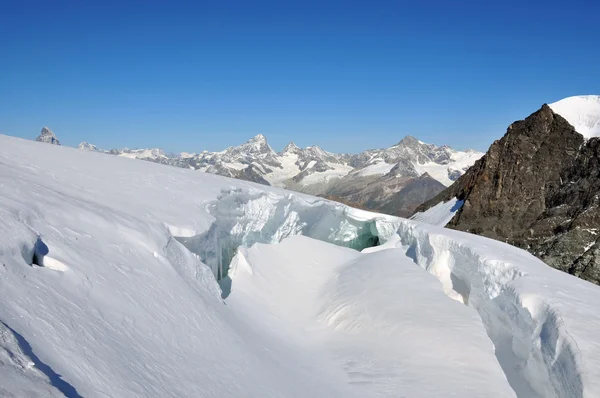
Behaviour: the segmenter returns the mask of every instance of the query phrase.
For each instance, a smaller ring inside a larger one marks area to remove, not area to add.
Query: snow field
[[[0,339],[0,377],[15,380],[7,394],[27,396],[27,391],[49,391],[58,396],[70,386],[80,396],[323,397],[404,396],[511,396],[515,390],[518,397],[600,397],[600,344],[596,336],[600,321],[598,287],[552,269],[525,252],[499,242],[402,219],[352,209],[325,200],[207,174],[0,136],[0,320],[6,337]],[[229,294],[224,301],[215,277],[230,277]],[[40,251],[39,239],[48,249]]]

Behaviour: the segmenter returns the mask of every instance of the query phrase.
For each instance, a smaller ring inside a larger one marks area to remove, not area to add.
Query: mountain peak
[[[100,150],[94,145],[90,143],[83,141],[85,142],[81,142],[77,147],[77,149],[87,151],[91,151],[95,152]]]
[[[263,134],[257,134],[245,143],[239,146],[230,148],[235,152],[248,153],[246,154],[264,155],[268,154],[272,155],[276,155],[275,153],[269,145],[266,138]]]
[[[36,141],[41,142],[47,143],[55,145],[60,145],[60,143],[56,136],[48,127],[44,126],[41,131],[40,135],[36,138]]]
[[[296,154],[302,151],[294,142],[290,141],[290,143],[286,145],[282,152],[282,154],[289,153],[296,153]]]
[[[400,141],[399,141],[397,145],[412,146],[416,145],[423,144],[423,143],[413,136],[409,135],[407,135]]]
[[[266,137],[262,134],[258,134],[256,135],[247,142],[249,143],[266,143],[267,141]]]

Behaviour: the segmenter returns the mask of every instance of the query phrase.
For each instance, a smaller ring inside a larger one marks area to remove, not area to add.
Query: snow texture
[[[409,220],[352,209],[325,200],[232,179],[104,154],[51,146],[0,136],[0,355],[0,380],[12,381],[0,393],[13,396],[208,397],[398,397],[600,397],[600,344],[596,336],[600,323],[600,288],[548,267],[528,253],[502,243]],[[215,277],[230,282],[225,300]]]

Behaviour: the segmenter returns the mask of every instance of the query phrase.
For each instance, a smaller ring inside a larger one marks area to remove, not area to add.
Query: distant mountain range
[[[484,154],[473,150],[458,151],[446,146],[438,146],[422,142],[411,136],[407,136],[390,148],[368,150],[357,154],[339,154],[326,151],[317,146],[301,148],[290,142],[279,154],[272,149],[264,135],[258,134],[242,145],[230,147],[220,152],[180,153],[172,154],[157,148],[149,149],[101,149],[87,142],[79,143],[78,149],[88,151],[99,152],[148,161],[240,179],[325,197],[359,207],[401,216],[409,216],[418,205],[431,198],[450,185]],[[41,136],[48,136],[49,129],[44,128]]]

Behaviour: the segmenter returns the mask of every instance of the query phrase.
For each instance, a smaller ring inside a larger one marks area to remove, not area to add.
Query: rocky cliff
[[[464,201],[464,205],[451,220],[448,227],[498,239],[528,250],[551,266],[593,282],[600,283],[600,137],[591,137],[587,140],[566,120],[546,105],[524,120],[513,123],[501,139],[493,143],[487,153],[451,186],[419,207],[416,211],[423,211],[438,203],[455,197]]]

